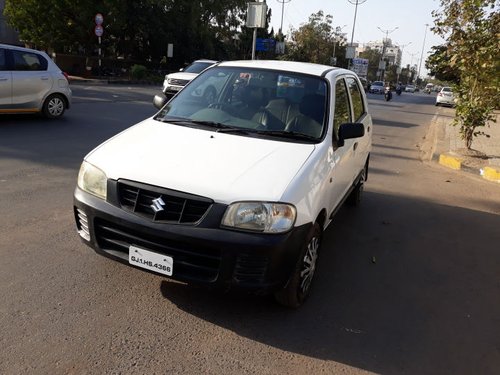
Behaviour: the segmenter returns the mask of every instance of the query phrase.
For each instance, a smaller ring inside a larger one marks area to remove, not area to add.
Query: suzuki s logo
[[[149,206],[153,209],[153,211],[156,213],[160,212],[164,210],[165,203],[160,196],[159,198],[153,199],[152,202],[153,204]]]

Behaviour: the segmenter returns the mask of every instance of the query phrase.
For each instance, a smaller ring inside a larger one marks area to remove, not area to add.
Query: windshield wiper
[[[277,130],[273,131],[266,131],[262,130],[260,131],[256,131],[255,133],[262,135],[266,135],[282,137],[291,139],[302,140],[314,141],[317,142],[318,138],[306,134],[290,131],[281,131]]]
[[[174,118],[170,119],[166,118],[161,119],[165,122],[176,123],[184,123],[193,124],[211,127],[216,129],[216,132],[223,133],[235,133],[248,134],[249,132],[245,129],[224,124],[219,122],[213,121],[199,120],[195,120],[187,118]]]

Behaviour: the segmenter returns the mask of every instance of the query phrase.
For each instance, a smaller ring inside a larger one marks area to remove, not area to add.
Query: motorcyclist
[[[390,82],[388,85],[386,85],[384,92],[384,96],[386,101],[390,101],[392,99],[391,84]]]
[[[396,87],[396,91],[397,95],[401,95],[402,91],[402,87],[401,82],[399,82]]]

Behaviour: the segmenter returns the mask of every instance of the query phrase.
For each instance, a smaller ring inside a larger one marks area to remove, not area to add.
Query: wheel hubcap
[[[314,274],[316,266],[316,262],[318,257],[319,241],[319,237],[313,237],[310,241],[308,245],[306,253],[303,260],[303,265],[301,273],[301,282],[300,286],[301,290],[304,294],[309,290]]]
[[[63,101],[59,98],[54,98],[49,101],[48,105],[48,109],[49,113],[53,116],[58,116],[62,113],[64,109],[64,105]]]

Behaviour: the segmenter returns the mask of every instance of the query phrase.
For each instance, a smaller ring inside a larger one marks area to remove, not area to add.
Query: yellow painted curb
[[[482,171],[482,175],[484,179],[495,182],[500,182],[500,170],[493,168],[489,167],[485,167]]]
[[[443,154],[440,154],[439,158],[439,162],[442,166],[443,165],[452,169],[459,170],[461,169],[461,159],[451,156]]]

